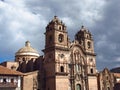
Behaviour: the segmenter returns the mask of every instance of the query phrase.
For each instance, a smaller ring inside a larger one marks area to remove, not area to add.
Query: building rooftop
[[[11,75],[20,76],[24,74],[18,71],[12,70],[0,65],[0,75]]]
[[[120,78],[120,73],[113,73],[115,77]]]

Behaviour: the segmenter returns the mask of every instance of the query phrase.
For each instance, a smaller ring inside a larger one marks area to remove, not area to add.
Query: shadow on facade
[[[120,83],[116,83],[114,87],[114,90],[120,90]]]

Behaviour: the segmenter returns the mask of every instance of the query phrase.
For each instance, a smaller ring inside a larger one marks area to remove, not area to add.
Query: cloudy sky
[[[97,61],[97,69],[101,71],[104,67],[108,67],[109,69],[120,66],[120,1],[118,0],[1,0],[0,3],[0,62],[2,62],[8,60],[10,61],[15,59],[14,58],[15,52],[19,49],[24,46],[25,41],[29,40],[34,48],[35,48],[39,51],[41,55],[44,54],[40,51],[45,48],[44,47],[44,36],[45,28],[49,21],[56,15],[66,24],[68,33],[71,40],[71,42],[74,38],[75,33],[80,29],[82,25],[86,26],[90,31],[93,34],[95,43],[95,51],[97,54],[96,63]]]

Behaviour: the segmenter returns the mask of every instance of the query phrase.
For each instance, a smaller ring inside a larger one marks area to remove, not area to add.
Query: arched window
[[[25,59],[24,56],[22,60],[23,60],[24,63]]]
[[[110,87],[107,87],[107,90],[110,90]]]
[[[93,59],[91,57],[90,62],[93,62]]]
[[[17,60],[19,61],[20,59],[18,56]]]
[[[81,85],[79,84],[76,85],[76,90],[81,90]]]
[[[61,73],[62,72],[64,72],[64,67],[62,65],[60,68]]]
[[[76,66],[76,72],[80,72],[80,67],[77,63]]]
[[[7,83],[7,82],[6,78],[3,78],[3,83]]]
[[[89,38],[89,35],[87,35],[87,38]]]
[[[60,31],[62,29],[60,25],[59,28]]]
[[[91,42],[88,41],[87,44],[88,45],[88,49],[92,48],[91,47]]]
[[[12,70],[15,70],[16,68],[15,64],[14,66],[13,64],[11,67]]]
[[[64,37],[63,34],[59,34],[58,39],[59,42],[63,42],[64,41]]]
[[[91,74],[93,74],[93,68],[90,69]]]

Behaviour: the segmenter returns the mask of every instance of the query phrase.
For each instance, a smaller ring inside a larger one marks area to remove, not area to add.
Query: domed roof
[[[38,51],[37,51],[33,48],[31,46],[29,41],[26,41],[25,43],[25,47],[24,47],[20,49],[16,52],[15,56],[26,55],[30,55],[39,57],[39,55]]]
[[[55,17],[52,19],[53,20],[49,22],[49,24],[53,24],[62,25],[66,25],[60,20],[59,19],[57,16],[53,16]]]

